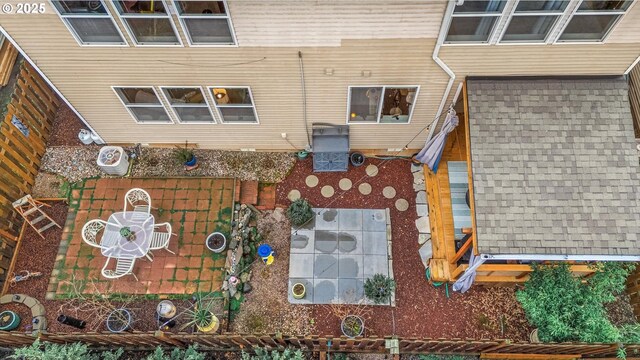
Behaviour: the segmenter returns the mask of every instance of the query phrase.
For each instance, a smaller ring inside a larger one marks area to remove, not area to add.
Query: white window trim
[[[604,44],[613,31],[624,17],[630,12],[638,0],[633,1],[627,10],[605,11],[586,11],[578,14],[578,9],[584,0],[577,0],[577,3],[575,7],[567,20],[559,30],[556,37],[552,40],[554,44]],[[559,39],[572,19],[576,16],[581,16],[584,15],[618,15],[617,18],[600,40],[569,40],[565,41]]]
[[[210,14],[205,16],[191,15],[181,15],[178,9],[178,5],[174,2],[177,0],[173,0],[172,4],[175,8],[176,15],[179,21],[181,27],[188,43],[190,47],[238,47],[238,43],[230,13],[228,5],[226,0],[222,0],[226,11],[226,15],[220,15]],[[199,19],[226,19],[233,39],[233,44],[217,44],[213,43],[207,44],[197,43],[199,44],[193,44],[191,36],[184,20],[185,19]]]
[[[166,10],[165,15],[157,15],[149,14],[145,15],[135,14],[121,14],[116,4],[112,4],[115,8],[115,12],[120,20],[135,47],[184,47],[184,43],[176,26],[172,14],[172,10],[166,0],[161,0]],[[146,43],[139,43],[127,21],[128,18],[164,18],[168,19],[174,32],[179,44],[168,44]]]
[[[503,26],[495,41],[495,43],[502,45],[520,45],[524,44],[528,45],[543,44],[548,44],[549,41],[553,36],[558,25],[566,15],[566,13],[571,6],[570,1],[563,11],[549,12],[540,11],[532,12],[526,12],[516,13],[516,8],[521,1],[528,1],[526,0],[515,0],[510,10],[509,15],[505,21]],[[504,37],[509,26],[514,17],[527,17],[530,16],[553,16],[557,18],[542,41],[527,41],[523,40],[519,41],[503,41]]]
[[[509,8],[510,3],[515,0],[508,0],[501,12],[497,13],[461,13],[455,14],[455,6],[453,6],[450,13],[446,14],[447,20],[446,32],[443,37],[443,43],[440,45],[451,46],[462,45],[466,46],[473,45],[487,45],[491,44],[497,30],[504,16]],[[487,41],[479,42],[470,41],[468,42],[447,42],[446,39],[449,30],[454,17],[496,17],[497,19],[494,23],[490,33],[488,34]]]
[[[407,125],[411,124],[412,116],[418,100],[420,91],[420,85],[350,85],[348,88],[346,112],[346,124],[349,125]],[[391,123],[381,123],[380,121],[382,117],[381,114],[384,101],[382,97],[378,106],[377,117],[376,122],[356,121],[350,121],[351,90],[353,88],[382,88],[382,93],[383,97],[387,88],[416,88],[416,93],[414,102],[409,113],[407,122]]]
[[[141,85],[139,86],[111,86],[112,89],[115,95],[133,119],[136,124],[145,125],[169,125],[175,123],[172,117],[170,112],[162,101],[162,98],[154,86],[146,85]],[[132,106],[135,107],[157,107],[161,106],[164,110],[169,118],[170,122],[154,121],[146,121],[140,122],[132,111],[130,110],[131,104],[126,104],[116,89],[120,88],[124,89],[129,88],[152,88],[160,104],[154,105],[149,104],[137,105]]]
[[[129,45],[126,38],[122,32],[111,11],[111,10],[104,0],[100,0],[101,4],[106,10],[107,14],[99,15],[98,16],[94,15],[68,14],[64,15],[60,13],[57,7],[52,3],[56,0],[49,0],[50,5],[55,13],[56,13],[78,44],[83,47],[129,47]],[[118,32],[124,44],[90,43],[84,43],[77,34],[75,30],[67,20],[67,18],[109,18]]]
[[[218,86],[209,86],[207,87],[209,95],[212,99],[215,108],[221,124],[240,125],[259,125],[260,122],[255,101],[252,91],[250,86],[220,85]],[[251,106],[239,104],[225,105],[219,106],[217,103],[213,94],[213,89],[217,89],[229,89],[238,88],[247,89],[251,98]],[[236,122],[232,121],[225,121],[222,113],[220,110],[221,106],[222,108],[229,107],[249,107],[253,108],[254,115],[257,120],[254,122],[244,122],[240,121]]]
[[[205,89],[201,86],[192,86],[160,86],[159,88],[163,96],[166,103],[171,110],[176,120],[179,124],[192,125],[198,125],[217,124],[216,116],[212,110],[211,105],[209,99],[206,95]],[[199,89],[204,97],[205,104],[181,106],[172,104],[169,96],[165,90],[168,89],[184,89],[182,88],[193,89]],[[177,107],[192,108],[207,108],[213,120],[209,122],[197,122],[199,121],[189,122],[190,121],[183,122],[180,117],[175,108]]]

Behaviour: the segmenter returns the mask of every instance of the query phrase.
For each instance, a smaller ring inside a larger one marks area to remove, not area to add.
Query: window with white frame
[[[215,102],[215,106],[219,113],[223,123],[258,123],[258,118],[253,101],[251,92],[249,87],[210,87],[211,93]]]
[[[350,86],[349,91],[348,110],[347,123],[409,123],[417,96],[419,87],[417,86]]]
[[[161,87],[161,89],[178,120],[182,123],[211,123],[215,122],[209,105],[204,95],[204,93],[200,87]]]
[[[172,121],[153,87],[112,87],[125,107],[134,119],[139,123],[172,123]]]
[[[163,0],[149,0],[127,1],[120,0],[113,3],[117,11],[129,34],[135,43],[142,46],[147,45],[181,45],[181,42],[166,4]]]
[[[182,1],[174,0],[180,22],[186,36],[190,44],[195,45],[235,45],[236,43],[227,5],[225,1]]]
[[[602,1],[598,1],[584,0],[578,7],[557,41],[563,42],[586,41],[594,41],[598,42],[603,40],[614,25],[624,14],[627,9],[631,6],[634,0]]]
[[[555,25],[563,14],[569,2],[568,0],[561,0],[541,1],[527,0],[518,2],[502,36],[501,42],[545,42]]]
[[[445,39],[446,43],[487,43],[497,23],[501,16],[507,0],[488,0],[486,1],[465,1],[460,5],[456,5],[453,12],[447,35]]]
[[[128,45],[103,1],[81,1],[59,0],[52,0],[53,7],[74,37],[80,45]]]

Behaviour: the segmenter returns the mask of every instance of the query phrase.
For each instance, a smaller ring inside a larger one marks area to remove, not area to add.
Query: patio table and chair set
[[[166,250],[173,254],[176,254],[168,248],[172,234],[172,226],[167,222],[155,224],[155,219],[151,212],[152,207],[150,195],[144,190],[139,188],[132,188],[125,195],[123,211],[111,214],[108,220],[94,219],[87,222],[82,229],[82,237],[85,244],[101,249],[101,254],[107,258],[101,272],[102,276],[108,279],[117,279],[131,274],[138,281],[137,276],[132,272],[137,259],[147,259],[153,262],[153,255],[151,251],[158,250]],[[110,269],[112,260],[115,260],[115,269]],[[98,236],[102,231],[102,237]]]

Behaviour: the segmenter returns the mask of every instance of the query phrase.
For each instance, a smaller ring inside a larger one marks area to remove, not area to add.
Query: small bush
[[[269,352],[268,350],[260,348],[256,348],[254,356],[243,351],[242,354],[242,360],[301,360],[305,359],[303,353],[299,350],[294,351],[290,349],[286,349],[282,352],[275,350]]]
[[[301,226],[308,222],[314,215],[311,204],[305,199],[299,199],[292,202],[292,203],[287,210],[287,216],[291,222],[295,226]]]
[[[113,352],[98,352],[90,351],[86,344],[78,343],[65,344],[41,343],[38,338],[34,343],[28,347],[18,348],[14,350],[14,354],[9,357],[10,359],[43,360],[75,359],[90,360],[119,360],[123,353],[123,349],[120,348]]]
[[[174,348],[169,354],[165,354],[164,350],[158,346],[153,353],[147,356],[144,360],[205,360],[205,354],[198,351],[196,345],[192,345],[185,350],[178,348]]]
[[[371,278],[367,279],[364,286],[364,291],[367,298],[371,300],[376,304],[380,304],[389,302],[396,285],[394,280],[382,274],[376,274]]]

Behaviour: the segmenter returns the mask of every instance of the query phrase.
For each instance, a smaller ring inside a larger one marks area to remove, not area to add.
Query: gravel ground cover
[[[376,306],[371,308],[364,317],[365,321],[366,335],[395,335],[413,337],[452,338],[506,338],[514,340],[526,340],[531,329],[527,322],[523,311],[514,296],[514,289],[508,288],[475,286],[465,294],[449,292],[450,296],[446,296],[444,287],[435,288],[425,279],[425,270],[418,253],[418,232],[414,223],[416,216],[413,177],[410,171],[410,163],[404,160],[386,161],[368,158],[365,165],[374,164],[379,167],[379,174],[372,178],[365,174],[365,166],[350,169],[347,173],[316,173],[320,181],[318,186],[312,188],[306,187],[305,180],[312,171],[312,160],[297,161],[289,176],[277,186],[277,203],[286,206],[291,202],[286,198],[290,190],[296,189],[316,207],[345,208],[389,208],[391,212],[392,236],[393,272],[397,283],[395,308]],[[331,305],[309,305],[312,309],[317,334],[340,336],[340,321]],[[347,191],[337,190],[334,196],[326,198],[319,193],[323,185],[330,185],[337,189],[339,180],[345,177],[353,181],[353,187]],[[395,209],[394,203],[397,198],[407,199],[410,205],[408,211],[402,213]],[[372,184],[371,195],[363,195],[358,192],[358,185],[361,181]],[[392,186],[397,190],[396,198],[388,199],[382,195],[382,188]],[[286,273],[282,277],[282,282],[286,283]]]
[[[81,141],[79,140],[78,135],[81,129],[86,129],[86,127],[69,106],[62,101],[56,114],[48,143],[47,146],[72,146],[83,145]]]

